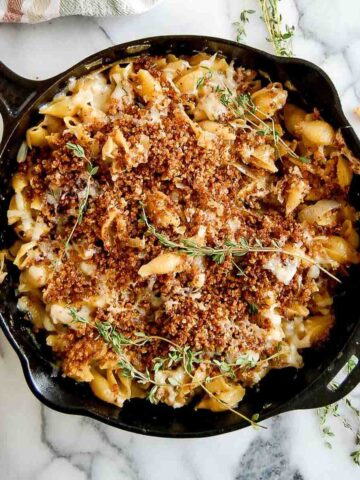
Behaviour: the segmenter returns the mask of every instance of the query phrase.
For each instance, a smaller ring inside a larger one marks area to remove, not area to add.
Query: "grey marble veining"
[[[292,412],[266,422],[267,430],[248,429],[214,438],[181,440],[149,438],[120,431],[85,418],[60,414],[40,405],[27,388],[17,358],[4,338],[0,334],[0,479],[13,480],[288,480],[354,480],[360,477],[360,469],[351,462],[349,455],[353,448],[353,437],[336,422],[331,425],[336,434],[332,450],[326,448],[320,434],[318,419],[314,411]],[[147,13],[136,17],[99,19],[85,18],[65,18],[34,26],[24,25],[0,25],[0,59],[19,74],[33,78],[45,78],[56,74],[97,50],[132,39],[159,34],[204,34],[234,39],[235,33],[232,23],[237,20],[241,9],[256,9],[256,0],[165,0],[162,4]],[[296,26],[296,35],[293,43],[295,55],[312,61],[323,67],[333,80],[340,93],[344,111],[360,135],[360,119],[352,112],[360,103],[360,1],[353,0],[282,0],[281,5],[285,22]],[[257,11],[248,23],[246,43],[270,51],[272,46],[265,40],[266,33]],[[360,403],[360,388],[352,395]]]

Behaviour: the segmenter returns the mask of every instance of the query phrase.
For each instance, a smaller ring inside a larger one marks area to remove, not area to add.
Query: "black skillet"
[[[4,133],[0,148],[0,247],[9,246],[14,239],[11,230],[7,226],[6,213],[11,195],[10,181],[12,173],[16,170],[16,154],[28,127],[37,121],[39,106],[52,98],[66,83],[70,77],[77,77],[122,58],[143,52],[162,55],[167,53],[190,54],[199,51],[220,52],[229,60],[235,60],[236,64],[267,72],[273,81],[290,81],[298,93],[292,93],[294,100],[308,108],[317,107],[323,117],[336,127],[342,129],[344,137],[355,155],[360,157],[360,143],[342,111],[338,95],[328,76],[315,65],[300,59],[279,58],[256,49],[218,38],[191,36],[165,36],[140,40],[112,47],[89,57],[73,67],[51,79],[40,81],[24,79],[13,72],[0,62],[0,110],[4,123]],[[16,290],[18,282],[18,271],[10,266],[10,272],[0,290],[0,324],[6,336],[20,359],[27,383],[38,399],[49,407],[62,412],[87,416],[122,429],[143,434],[168,437],[200,437],[214,435],[246,427],[249,424],[233,413],[214,413],[206,411],[196,411],[190,406],[175,410],[162,405],[155,406],[143,400],[133,400],[120,409],[100,401],[91,394],[89,387],[58,375],[52,361],[52,354],[39,337],[35,338],[28,323],[16,309]],[[262,420],[286,411],[320,407],[335,402],[350,392],[360,382],[360,362],[335,392],[327,385],[353,354],[360,356],[360,267],[352,266],[349,277],[344,279],[337,292],[335,303],[337,321],[328,343],[323,348],[304,352],[305,367],[298,371],[292,368],[270,372],[257,388],[248,391],[238,410],[249,417],[258,412]],[[353,180],[350,193],[351,203],[360,211],[360,182],[358,177]]]

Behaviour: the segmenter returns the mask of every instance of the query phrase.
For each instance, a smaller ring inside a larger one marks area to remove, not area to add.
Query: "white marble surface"
[[[0,478],[5,480],[114,480],[316,480],[320,478],[350,480],[360,479],[360,469],[351,462],[349,455],[353,448],[353,439],[349,432],[334,422],[333,427],[336,433],[332,449],[326,448],[319,431],[319,423],[315,411],[295,412],[283,415],[268,422],[266,432],[249,429],[219,437],[195,440],[173,440],[150,438],[119,431],[88,419],[60,414],[40,405],[27,388],[17,358],[1,334],[0,339]],[[151,11],[138,17],[101,19],[67,18],[33,26],[23,25],[0,25],[0,60],[20,74],[32,78],[43,78],[52,76],[88,55],[113,44],[146,36],[162,34],[205,34],[234,39],[235,33],[232,25],[243,8],[256,8],[256,0],[166,0]],[[352,112],[360,103],[360,0],[282,0],[282,8],[285,21],[296,26],[294,50],[297,56],[311,60],[324,68],[335,82],[341,97],[345,112],[360,135],[360,120]],[[271,47],[266,41],[264,28],[256,12],[247,27],[247,44],[271,51]],[[360,405],[360,387],[353,395]]]

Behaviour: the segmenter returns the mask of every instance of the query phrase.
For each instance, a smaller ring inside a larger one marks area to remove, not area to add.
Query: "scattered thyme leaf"
[[[201,67],[203,68],[207,68],[208,70],[203,76],[199,78],[197,82],[196,87],[198,89],[202,87],[206,84],[206,82],[212,78],[212,74],[211,70],[206,67]]]
[[[299,156],[298,158],[302,163],[306,164],[310,164],[311,162],[309,158],[304,156]]]
[[[239,21],[233,23],[233,25],[236,29],[236,42],[241,42],[245,40],[246,34],[245,26],[249,21],[249,15],[255,14],[255,10],[247,9],[249,10],[245,10],[241,11],[239,18]]]
[[[352,451],[350,455],[355,464],[359,465],[360,467],[360,449],[356,449],[358,450]]]
[[[348,418],[345,417],[340,406],[347,406],[355,415],[360,424],[360,410],[355,407],[348,396],[339,402],[320,408],[317,411],[319,418],[322,436],[328,439],[335,436],[333,432],[327,423],[331,417],[337,419],[343,426],[345,428],[351,432],[355,433],[355,428],[350,422]],[[360,448],[357,448],[349,454],[353,461],[358,465],[360,465]],[[355,445],[360,446],[360,430],[357,430],[355,438]],[[327,439],[325,442],[325,447],[332,448],[331,444]],[[337,385],[333,385],[336,390]],[[352,368],[348,366],[348,364],[346,368]]]
[[[69,150],[73,151],[74,155],[80,158],[86,158],[84,149],[83,148],[83,147],[77,144],[71,143],[73,142],[69,142],[65,144],[67,145],[66,146]]]
[[[332,437],[336,436],[335,435],[332,431],[329,426],[325,426],[327,427],[324,427],[322,431],[324,435]]]
[[[259,310],[258,306],[254,303],[251,302],[247,302],[249,314],[251,315],[255,315],[257,314]]]
[[[156,395],[158,388],[157,384],[156,386],[155,384],[149,391],[146,398],[153,404],[157,404],[158,402],[158,401],[155,395]]]
[[[72,307],[68,307],[69,312],[72,318],[72,322],[76,323],[77,322],[85,324],[89,324],[89,321],[83,317],[79,315],[78,311],[74,308]]]
[[[258,413],[254,413],[251,418],[253,421],[257,422],[259,420],[260,416],[260,414]]]

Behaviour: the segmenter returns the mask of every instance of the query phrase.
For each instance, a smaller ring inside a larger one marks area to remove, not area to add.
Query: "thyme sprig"
[[[268,42],[272,43],[275,51],[277,55],[289,57],[293,56],[292,44],[292,40],[294,33],[294,26],[285,25],[283,29],[282,22],[282,16],[279,11],[279,0],[259,0],[262,11],[262,18],[265,24],[269,34]]]
[[[236,117],[244,119],[250,128],[259,136],[272,136],[273,144],[279,155],[279,146],[283,147],[290,156],[301,163],[308,164],[310,163],[310,159],[304,156],[300,156],[292,149],[286,143],[277,132],[273,118],[269,118],[266,120],[270,121],[270,126],[258,115],[266,116],[253,102],[250,94],[246,92],[239,95],[234,95],[232,91],[223,89],[217,86],[215,91],[219,96],[220,102],[230,110]]]
[[[207,388],[206,383],[209,383],[207,382],[199,382],[199,385],[202,389],[209,397],[213,398],[216,402],[220,404],[228,410],[250,423],[254,428],[260,427],[261,428],[267,428],[260,425],[254,420],[254,416],[251,418],[246,417],[245,415],[231,407],[231,406],[219,398],[212,392]],[[185,359],[183,359],[183,366],[186,373],[194,380],[194,377],[188,367],[187,363]]]
[[[204,382],[196,381],[192,372],[195,364],[203,362],[200,356],[202,352],[194,352],[188,346],[182,347],[167,339],[159,336],[149,336],[141,332],[137,333],[138,340],[132,340],[128,339],[114,329],[113,325],[109,322],[97,322],[96,327],[100,336],[108,343],[120,357],[118,365],[121,370],[123,375],[144,384],[149,383],[153,385],[148,394],[147,399],[153,403],[157,403],[156,394],[159,387],[166,386],[180,387],[186,385],[178,384],[175,378],[169,377],[168,384],[157,382],[147,368],[143,373],[133,366],[122,349],[123,346],[142,346],[152,340],[161,340],[171,345],[167,361],[168,362],[156,359],[156,372],[163,368],[166,363],[168,363],[168,367],[181,362],[185,371],[193,381],[195,379],[195,385],[199,386],[218,402],[237,415],[249,422],[251,425],[256,426],[256,423],[228,405],[209,391]]]
[[[356,444],[357,448],[354,451],[350,453],[350,456],[354,462],[355,463],[359,466],[360,466],[360,429],[357,433],[356,438]]]
[[[360,466],[360,409],[356,408],[352,402],[349,395],[348,397],[333,404],[317,409],[317,414],[319,418],[321,434],[326,438],[325,445],[329,448],[333,448],[330,439],[335,436],[328,423],[331,418],[337,419],[342,424],[344,428],[351,432],[355,437],[355,450],[350,453],[350,456],[355,463]],[[344,368],[349,375],[358,363],[355,358],[351,357]],[[357,427],[354,427],[350,420],[345,416],[346,408],[350,410],[357,420]],[[335,382],[331,382],[331,389],[335,391],[340,386]]]
[[[260,361],[255,360],[250,354],[246,353],[239,356],[234,363],[229,363],[215,359],[205,359],[203,351],[194,351],[188,346],[181,347],[174,342],[164,337],[137,332],[135,340],[128,338],[116,330],[109,321],[96,322],[92,326],[96,329],[98,334],[115,352],[119,357],[118,366],[124,376],[135,380],[139,383],[152,385],[148,392],[147,399],[153,403],[157,403],[156,393],[160,387],[177,387],[193,386],[202,388],[205,392],[219,403],[254,426],[257,426],[256,422],[231,407],[213,394],[206,386],[211,381],[219,377],[226,377],[235,378],[235,370],[253,368],[264,361],[268,361],[278,355],[277,354]],[[141,371],[134,366],[129,359],[124,348],[131,347],[141,347],[152,341],[161,341],[170,345],[167,357],[157,357],[153,359],[153,368]],[[184,370],[191,379],[191,383],[179,384],[175,378],[169,377],[165,383],[160,382],[155,379],[155,374],[162,369],[183,365]],[[199,363],[209,364],[219,369],[219,374],[206,377],[204,381],[197,380],[193,373]],[[75,322],[90,324],[88,320],[80,316],[76,309],[72,307],[68,307],[69,312]]]
[[[200,67],[206,70],[206,71],[204,75],[198,79],[197,83],[196,84],[196,88],[198,89],[202,87],[206,84],[206,82],[212,78],[213,74],[210,68],[206,66],[202,66]]]
[[[220,265],[224,262],[227,257],[242,257],[249,253],[277,253],[286,255],[303,260],[317,266],[321,271],[339,283],[342,283],[338,278],[323,267],[310,257],[293,252],[280,247],[280,246],[275,240],[271,240],[271,246],[264,246],[259,239],[255,239],[254,244],[250,244],[246,238],[240,237],[239,242],[227,241],[222,246],[212,247],[200,245],[192,239],[182,239],[180,243],[172,241],[164,234],[158,232],[154,225],[151,224],[146,214],[144,206],[141,201],[142,212],[140,218],[146,226],[149,233],[156,237],[164,247],[176,250],[180,253],[184,253],[192,257],[209,257],[216,263]]]
[[[69,247],[72,238],[77,227],[82,223],[84,215],[87,209],[90,192],[91,184],[93,178],[97,172],[99,167],[92,164],[87,158],[84,150],[82,146],[69,142],[65,145],[69,150],[73,152],[76,157],[84,159],[87,163],[87,179],[85,188],[82,192],[81,199],[78,210],[77,218],[75,223],[65,243],[65,247],[64,251],[66,252]]]
[[[235,26],[236,32],[236,42],[241,42],[245,40],[246,34],[245,26],[249,21],[249,15],[254,14],[255,10],[248,9],[247,11],[246,9],[240,12],[239,21],[233,23],[234,28]]]

